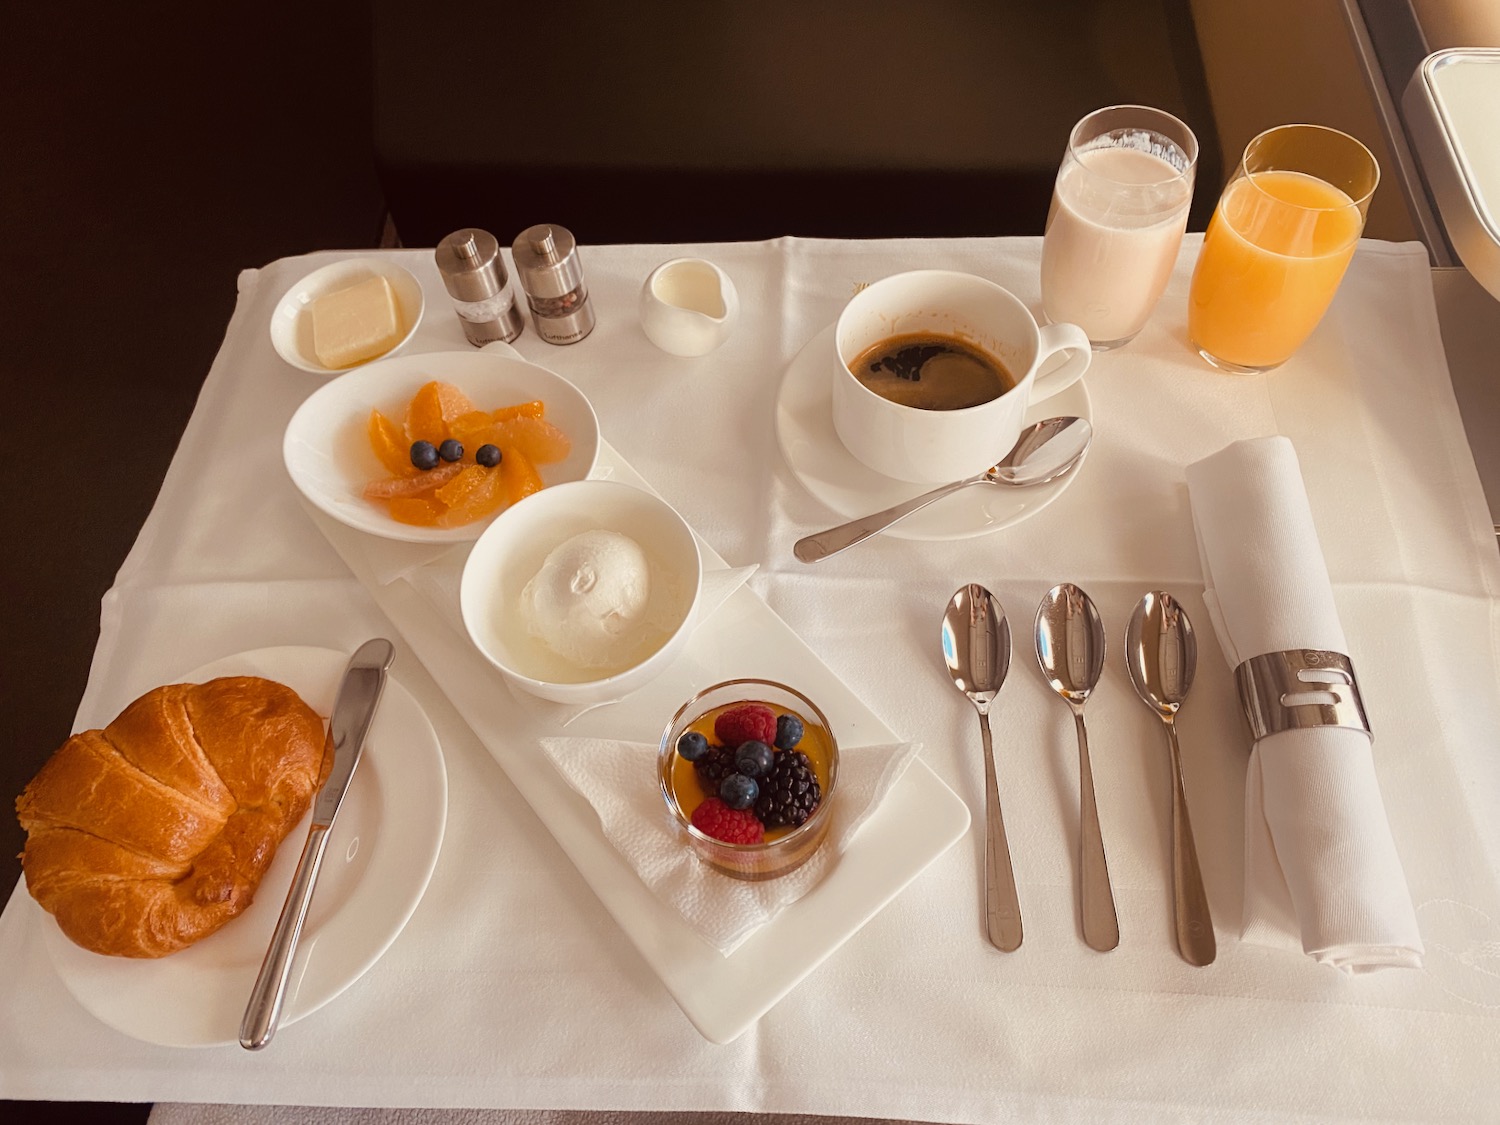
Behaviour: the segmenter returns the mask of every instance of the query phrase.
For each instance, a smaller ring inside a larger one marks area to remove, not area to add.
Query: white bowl
[[[319,362],[314,351],[312,321],[308,308],[314,300],[328,293],[339,291],[374,276],[384,276],[392,287],[404,332],[400,341],[386,353],[365,363],[393,356],[410,341],[422,319],[425,303],[422,287],[413,274],[403,267],[376,257],[363,257],[338,262],[313,271],[290,288],[279,301],[270,321],[271,340],[280,357],[294,367],[318,375],[334,375],[357,369],[365,364],[342,368],[330,368]]]
[[[386,538],[413,542],[446,543],[476,540],[487,525],[486,519],[451,529],[410,526],[391,519],[382,504],[363,498],[366,483],[389,476],[368,443],[367,428],[371,411],[378,408],[399,423],[412,396],[426,381],[437,380],[456,385],[482,410],[539,399],[546,404],[546,419],[568,435],[573,448],[563,461],[535,466],[546,487],[586,479],[597,461],[600,439],[597,417],[587,399],[572,383],[544,368],[491,351],[422,353],[379,361],[321,387],[306,399],[289,422],[283,441],[283,458],[294,484],[314,506],[348,526]]]
[[[691,527],[667,504],[650,493],[619,482],[592,480],[546,489],[501,514],[475,543],[462,574],[460,598],[463,619],[473,644],[517,687],[540,698],[571,704],[597,704],[618,701],[665,670],[686,646],[702,582],[702,562]],[[553,549],[579,533],[596,529],[616,531],[637,541],[650,559],[652,584],[666,599],[673,627],[660,646],[627,668],[603,671],[582,668],[557,655],[527,631],[519,610],[521,593]]]

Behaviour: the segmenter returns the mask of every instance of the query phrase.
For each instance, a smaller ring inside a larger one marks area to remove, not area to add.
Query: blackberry
[[[724,778],[737,771],[733,750],[722,746],[709,745],[704,753],[692,762],[700,785],[705,794],[716,795]]]
[[[797,827],[806,822],[821,800],[821,789],[807,754],[793,750],[785,750],[775,754],[775,763],[769,775],[761,781],[759,797],[754,806],[756,815],[768,829],[775,827]]]

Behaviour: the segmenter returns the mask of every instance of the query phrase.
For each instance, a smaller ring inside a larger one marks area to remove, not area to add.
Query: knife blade
[[[246,1050],[260,1050],[270,1042],[279,1024],[298,942],[306,919],[330,833],[363,752],[364,743],[384,688],[395,650],[390,641],[378,637],[362,644],[349,661],[338,690],[328,729],[326,753],[331,749],[334,760],[315,800],[308,835],[282,911],[240,1025],[240,1043]]]

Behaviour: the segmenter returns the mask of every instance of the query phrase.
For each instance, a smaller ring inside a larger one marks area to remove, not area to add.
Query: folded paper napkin
[[[728,955],[780,911],[814,888],[832,869],[861,826],[919,752],[921,745],[908,743],[858,747],[842,751],[832,825],[823,845],[803,866],[779,878],[758,882],[733,879],[705,865],[679,836],[656,783],[658,746],[594,738],[543,738],[541,746],[559,772],[596,809],[606,836],[658,898],[674,908],[721,953]]]
[[[1329,727],[1279,732],[1259,741],[1252,749],[1247,777],[1244,941],[1301,947],[1308,955],[1351,973],[1391,967],[1420,967],[1423,952],[1411,900],[1377,784],[1370,737],[1350,728]],[[1284,436],[1239,441],[1187,468],[1188,487],[1213,627],[1231,667],[1260,654],[1302,648],[1325,649],[1347,654],[1359,669],[1342,630],[1294,448]]]

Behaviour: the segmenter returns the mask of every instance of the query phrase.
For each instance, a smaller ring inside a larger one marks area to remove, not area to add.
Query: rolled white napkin
[[[1412,903],[1377,784],[1370,737],[1351,728],[1327,727],[1284,731],[1256,742],[1251,753],[1246,786],[1246,840],[1243,940],[1265,944],[1297,945],[1316,959],[1351,973],[1391,967],[1420,968],[1423,951]],[[1187,468],[1186,475],[1212,625],[1231,668],[1264,653],[1306,648],[1333,650],[1348,655],[1359,670],[1341,627],[1294,447],[1284,436],[1239,441]]]
[[[658,746],[596,738],[543,738],[542,747],[558,771],[597,811],[606,836],[658,898],[674,908],[722,954],[728,955],[760,927],[816,886],[830,872],[861,826],[918,753],[921,745],[908,743],[857,747],[841,751],[833,820],[824,843],[805,864],[784,876],[760,882],[741,881],[713,870],[679,836],[667,810],[657,780]]]

